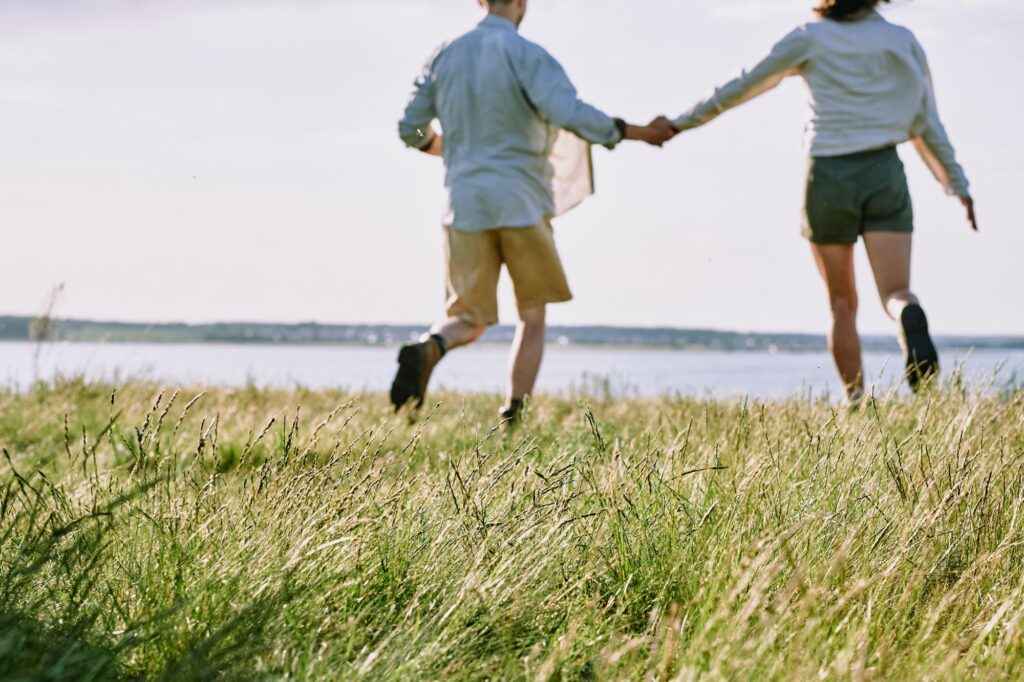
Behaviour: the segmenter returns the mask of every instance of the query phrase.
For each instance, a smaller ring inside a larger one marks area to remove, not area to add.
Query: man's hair
[[[488,5],[493,7],[494,6],[500,6],[509,4],[514,0],[486,0]]]
[[[821,17],[838,21],[842,21],[847,20],[869,9],[874,9],[877,5],[890,2],[892,0],[822,0],[813,10]]]

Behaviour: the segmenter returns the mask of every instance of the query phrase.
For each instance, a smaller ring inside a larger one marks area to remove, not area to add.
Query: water
[[[351,390],[386,391],[394,374],[396,350],[389,348],[363,347],[205,344],[122,344],[58,343],[41,346],[20,342],[0,343],[0,383],[23,389],[35,379],[80,375],[93,380],[120,381],[130,378],[144,378],[167,384],[292,387],[299,385],[311,388],[339,387]],[[616,396],[659,396],[673,394],[692,396],[779,398],[797,395],[842,395],[830,357],[825,353],[767,353],[685,352],[647,349],[552,347],[547,352],[537,391],[546,393],[599,392],[609,390]],[[508,350],[504,347],[483,346],[456,350],[438,368],[432,386],[464,391],[498,392],[504,390]],[[1024,351],[989,351],[943,353],[943,364],[947,369],[959,365],[971,381],[1020,386],[1024,380]],[[902,360],[895,355],[867,354],[864,359],[869,382],[886,390],[897,382]]]

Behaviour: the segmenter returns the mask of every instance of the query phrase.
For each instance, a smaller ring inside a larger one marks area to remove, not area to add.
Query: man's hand
[[[443,136],[439,134],[435,134],[430,143],[430,144],[419,150],[429,155],[440,157],[443,155]]]
[[[660,147],[675,136],[678,132],[668,119],[663,116],[657,118],[646,126],[627,125],[627,127],[625,139],[642,141],[653,146]]]
[[[967,210],[967,218],[972,228],[975,232],[979,231],[975,213],[974,200],[969,196],[964,197],[960,197],[961,202]]]

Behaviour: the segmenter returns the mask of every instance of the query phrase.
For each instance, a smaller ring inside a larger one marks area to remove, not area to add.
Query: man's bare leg
[[[517,411],[523,400],[533,392],[544,354],[546,335],[546,307],[542,306],[537,308],[519,309],[520,321],[518,325],[511,353],[509,371],[510,377],[506,405],[506,410]]]
[[[486,326],[470,324],[457,317],[451,317],[434,325],[430,331],[430,335],[437,335],[444,339],[447,350],[470,344],[478,340],[486,330]]]
[[[423,406],[427,388],[433,370],[444,355],[450,350],[476,341],[486,331],[486,326],[470,324],[458,318],[450,318],[435,325],[418,343],[407,344],[400,349],[398,357],[399,367],[390,391],[390,400],[397,411],[411,402],[418,408]]]
[[[853,258],[853,245],[839,244],[812,244],[812,250],[820,273],[827,287],[833,321],[829,337],[829,346],[848,397],[855,401],[863,394],[864,382],[860,340],[856,325],[858,303]]]

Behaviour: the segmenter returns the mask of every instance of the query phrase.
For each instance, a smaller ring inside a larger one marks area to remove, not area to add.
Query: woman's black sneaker
[[[927,318],[922,308],[916,304],[908,304],[900,315],[899,334],[899,341],[905,355],[906,377],[910,387],[915,393],[927,381],[939,373],[939,361],[938,354],[929,333]]]

